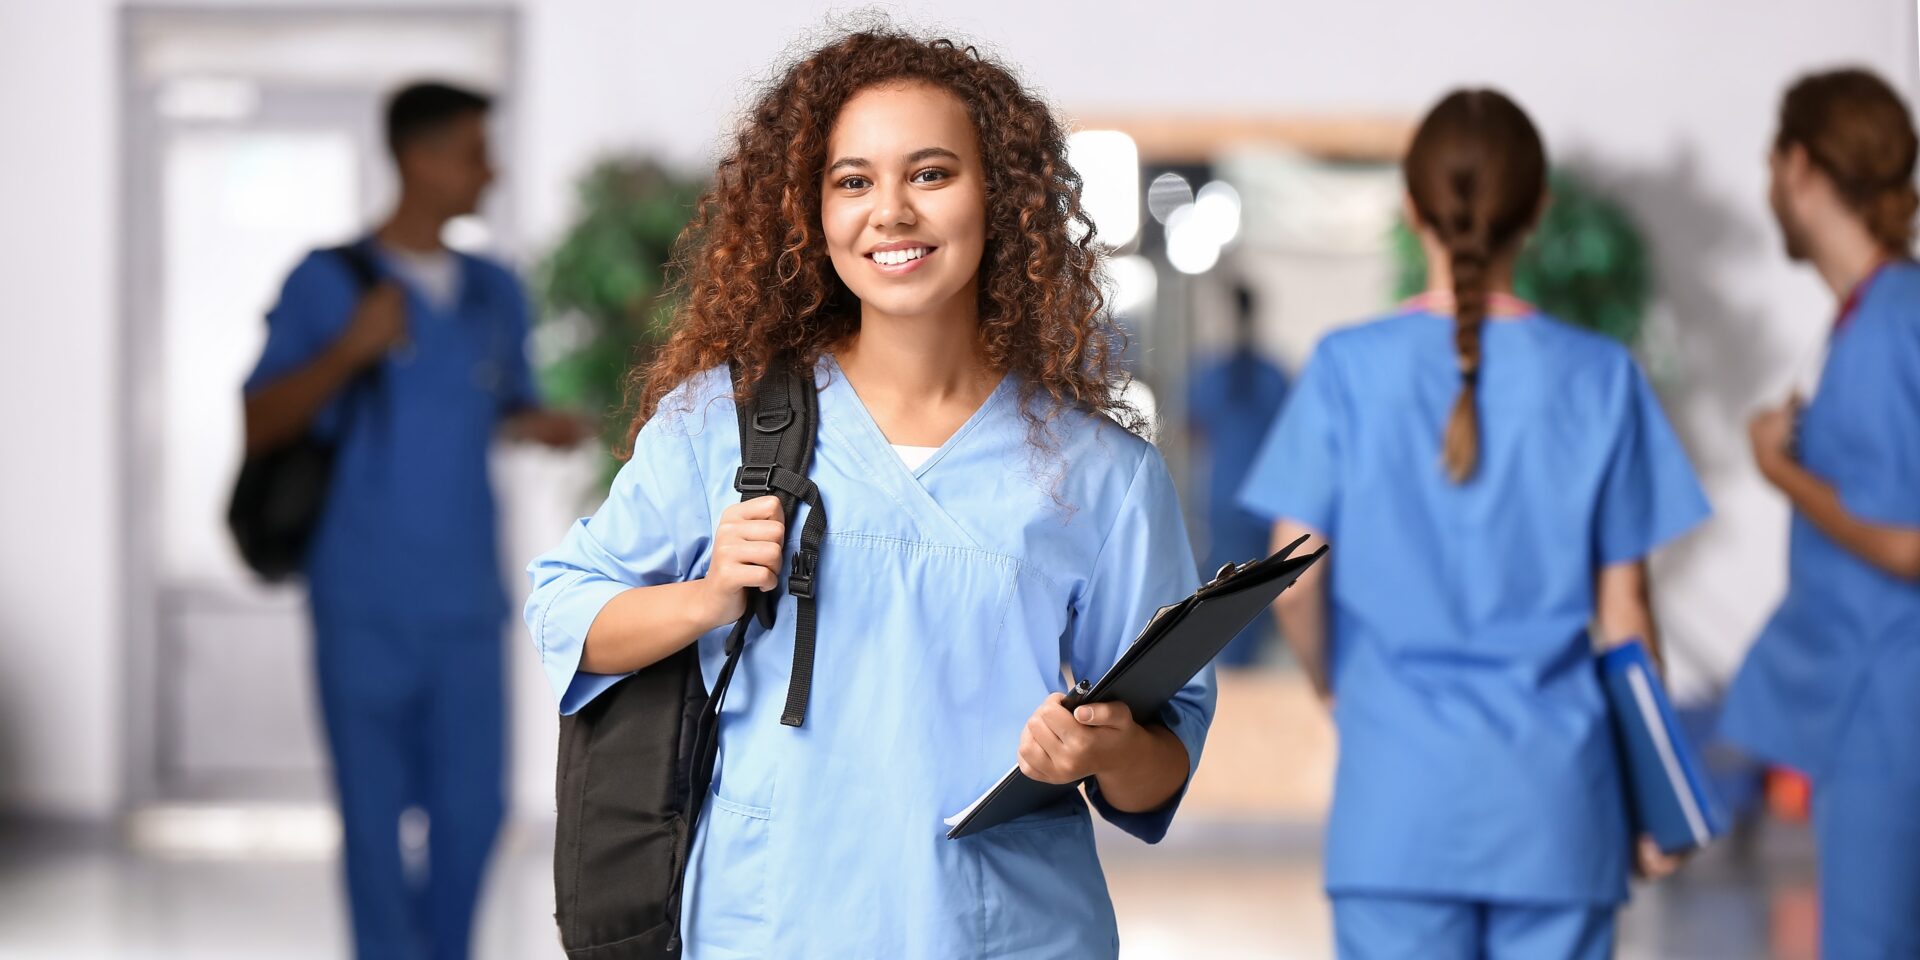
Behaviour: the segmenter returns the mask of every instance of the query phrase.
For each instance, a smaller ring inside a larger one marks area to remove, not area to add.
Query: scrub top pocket
[[[712,792],[701,818],[700,839],[692,855],[694,867],[689,883],[691,896],[685,916],[698,915],[699,923],[682,926],[690,933],[689,956],[707,960],[743,960],[771,956],[766,910],[766,891],[772,810],[729,800]]]
[[[1098,859],[1089,810],[1075,797],[1064,813],[1054,809],[1019,819],[985,831],[967,840],[980,867],[982,956],[999,958],[1114,957],[1118,950],[1117,924]]]

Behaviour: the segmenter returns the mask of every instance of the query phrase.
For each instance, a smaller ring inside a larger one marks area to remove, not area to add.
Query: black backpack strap
[[[391,400],[382,388],[382,364],[376,362],[354,376],[342,391],[349,395],[341,428],[342,435],[359,428],[372,413],[363,409],[369,405],[384,402],[391,405]],[[384,276],[376,261],[370,236],[351,243],[329,248],[325,252],[343,261],[355,284],[355,307],[384,280]],[[359,402],[353,402],[350,394],[361,395]]]
[[[796,628],[793,666],[781,723],[790,726],[803,726],[809,698],[815,653],[817,575],[826,526],[825,510],[817,488],[808,477],[817,433],[818,395],[810,376],[779,362],[757,383],[750,408],[739,408],[742,460],[733,484],[745,499],[772,494],[779,497],[787,523],[791,524],[800,502],[810,508],[802,527],[799,549],[788,563],[787,589],[796,599]],[[771,627],[778,598],[775,591],[750,595],[750,604],[763,626]]]
[[[382,279],[380,272],[367,245],[369,241],[364,240],[332,248],[326,252],[344,261],[357,286],[357,293],[362,296],[371,291]]]
[[[794,661],[782,724],[799,727],[804,722],[812,676],[816,627],[815,600],[818,565],[827,519],[817,487],[808,479],[818,425],[818,396],[810,375],[798,373],[787,363],[777,361],[755,386],[749,404],[737,404],[742,458],[734,484],[743,501],[770,494],[779,496],[786,522],[790,525],[800,502],[809,506],[798,549],[789,565],[788,588],[796,598],[796,632]],[[778,591],[749,591],[747,609],[735,623],[725,644],[725,658],[695,729],[684,829],[675,848],[675,881],[666,907],[672,928],[668,949],[679,950],[679,917],[691,845],[718,756],[718,716],[741,657],[750,625],[757,619],[765,628],[773,625]]]
[[[726,642],[726,657],[713,685],[712,690],[696,724],[683,829],[675,843],[674,880],[665,906],[671,932],[667,949],[678,952],[682,895],[690,862],[690,846],[709,790],[718,752],[718,716],[743,650],[745,634],[755,615],[750,607],[735,623]]]

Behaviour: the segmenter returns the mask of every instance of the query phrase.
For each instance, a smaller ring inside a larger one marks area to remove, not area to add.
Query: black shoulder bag
[[[229,504],[227,523],[245,563],[259,575],[268,581],[279,581],[303,569],[307,549],[326,503],[334,465],[336,442],[322,438],[311,428],[292,441],[245,458]],[[379,282],[379,275],[367,251],[356,244],[329,249],[327,253],[343,260],[351,271],[358,296],[363,296]]]
[[[555,853],[556,917],[568,960],[666,960],[680,956],[679,914],[692,837],[711,781],[718,750],[718,715],[753,621],[768,629],[773,624],[778,592],[749,591],[747,611],[734,625],[725,644],[726,658],[708,695],[694,644],[618,682],[561,722],[557,778],[557,829]],[[810,374],[777,362],[757,384],[738,416],[742,458],[733,483],[744,499],[777,494],[790,530],[800,502],[809,505],[797,552],[787,562],[787,588],[797,600],[794,662],[781,723],[797,727],[804,723],[812,672],[815,635],[815,578],[827,520],[817,489],[808,478],[818,421],[817,392]]]

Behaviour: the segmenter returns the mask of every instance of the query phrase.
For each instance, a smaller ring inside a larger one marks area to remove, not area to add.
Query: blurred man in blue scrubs
[[[1188,394],[1190,432],[1206,476],[1206,559],[1199,575],[1206,581],[1226,563],[1239,563],[1268,555],[1270,523],[1241,506],[1236,495],[1254,463],[1254,456],[1280,412],[1288,388],[1285,374],[1259,352],[1257,341],[1256,302],[1252,290],[1243,284],[1235,288],[1235,342],[1228,353],[1200,362],[1195,368]],[[1272,631],[1272,613],[1265,611],[1232,640],[1216,661],[1223,666],[1248,666],[1256,661],[1263,640]]]
[[[244,389],[248,451],[264,451],[310,430],[335,442],[336,454],[326,504],[306,558],[319,691],[344,829],[345,876],[357,955],[364,960],[467,957],[474,906],[504,807],[503,591],[488,470],[488,449],[497,435],[569,447],[587,436],[580,418],[540,409],[525,351],[528,308],[519,282],[500,264],[445,248],[440,237],[448,220],[473,213],[492,177],[485,130],[490,101],[480,94],[436,83],[403,88],[389,100],[385,132],[401,185],[395,209],[376,230],[347,249],[311,252],[290,274],[271,313],[266,347]],[[403,812],[423,809],[430,825],[424,876],[404,862],[398,831]],[[349,258],[371,266],[371,288]]]

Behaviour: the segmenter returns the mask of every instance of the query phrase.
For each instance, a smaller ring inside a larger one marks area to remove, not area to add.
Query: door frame
[[[149,360],[160,355],[163,283],[164,201],[161,191],[166,136],[175,128],[152,108],[159,83],[142,75],[138,58],[141,32],[169,22],[280,23],[319,19],[378,21],[460,20],[494,27],[505,37],[499,82],[491,87],[497,103],[490,117],[494,141],[507,154],[516,142],[516,112],[523,93],[523,23],[518,9],[502,3],[298,4],[245,8],[194,3],[137,3],[116,12],[118,63],[118,269],[106,271],[117,278],[118,353],[115,364],[120,462],[116,494],[123,523],[119,568],[121,614],[119,795],[122,815],[162,806],[208,804],[223,806],[261,801],[264,797],[209,794],[175,780],[167,762],[167,664],[162,655],[165,588],[158,571],[162,542],[151,479],[158,476],[164,450],[152,419],[160,415],[165,372]],[[487,210],[497,246],[512,250],[517,233],[515,189],[510,181],[496,187]]]

